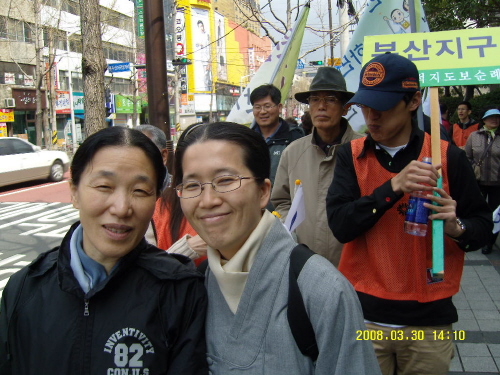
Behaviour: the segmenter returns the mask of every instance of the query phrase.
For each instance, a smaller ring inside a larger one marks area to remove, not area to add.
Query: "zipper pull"
[[[84,300],[84,316],[89,316],[89,300]]]

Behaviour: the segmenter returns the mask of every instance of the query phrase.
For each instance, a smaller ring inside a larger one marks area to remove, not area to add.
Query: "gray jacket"
[[[291,251],[296,245],[277,218],[275,223],[259,249],[249,274],[236,314],[231,312],[221,292],[215,276],[207,269],[205,282],[209,297],[209,305],[206,323],[208,362],[212,375],[262,374],[275,375],[341,375],[381,374],[371,342],[356,340],[357,333],[365,329],[360,305],[354,290],[344,276],[325,259],[318,255],[312,256],[305,265],[298,279],[298,284],[310,319],[316,333],[319,355],[315,364],[300,352],[291,333],[287,318],[288,278],[289,259]]]
[[[481,159],[486,148],[490,142],[493,142],[485,156],[481,166],[481,177],[479,180],[479,185],[500,186],[500,129],[496,130],[494,139],[492,139],[490,132],[486,128],[482,128],[470,134],[465,146],[465,151],[470,162],[474,165]]]

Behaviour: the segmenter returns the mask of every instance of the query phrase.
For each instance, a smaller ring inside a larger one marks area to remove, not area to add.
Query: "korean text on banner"
[[[375,56],[387,52],[397,53],[406,57],[414,62],[419,70],[421,87],[461,85],[475,85],[500,84],[500,66],[498,62],[500,58],[500,27],[489,28],[470,29],[425,33],[418,33],[401,35],[367,36],[364,42],[364,54],[363,61],[368,61]]]

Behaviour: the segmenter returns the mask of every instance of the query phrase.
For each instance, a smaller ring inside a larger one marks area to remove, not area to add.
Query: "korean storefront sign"
[[[0,123],[10,122],[14,122],[14,110],[12,109],[0,109]]]

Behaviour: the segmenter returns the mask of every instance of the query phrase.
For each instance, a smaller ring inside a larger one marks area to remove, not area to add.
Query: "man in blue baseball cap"
[[[453,353],[453,337],[452,324],[459,319],[451,297],[459,290],[465,252],[479,249],[488,242],[493,227],[491,212],[480,192],[471,167],[463,151],[445,141],[440,141],[442,164],[435,167],[420,161],[424,157],[431,157],[431,137],[418,128],[414,115],[421,103],[418,70],[413,62],[397,54],[383,54],[374,58],[362,68],[358,90],[345,106],[358,105],[363,113],[369,133],[366,138],[356,139],[338,149],[334,178],[326,198],[329,227],[340,242],[345,243],[338,268],[354,286],[361,303],[366,324],[383,374],[447,375]],[[433,277],[431,229],[423,236],[415,236],[404,232],[404,222],[410,194],[421,190],[436,206],[425,202],[424,207],[433,208],[428,218],[444,220],[445,241],[444,278]],[[442,174],[443,188],[437,188],[438,168]]]

